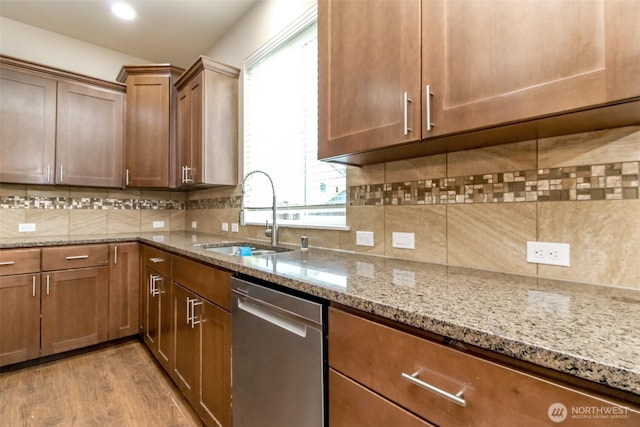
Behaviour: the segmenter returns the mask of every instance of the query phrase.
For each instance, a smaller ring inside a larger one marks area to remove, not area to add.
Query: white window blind
[[[317,160],[318,121],[317,100],[318,85],[317,42],[317,19],[315,15],[304,17],[290,29],[260,50],[245,62],[244,83],[244,175],[254,170],[264,171],[271,176],[276,190],[279,224],[310,226],[345,226],[346,180],[346,167]],[[271,190],[268,180],[261,174],[253,174],[245,183],[245,220],[250,223],[264,223],[270,216]]]

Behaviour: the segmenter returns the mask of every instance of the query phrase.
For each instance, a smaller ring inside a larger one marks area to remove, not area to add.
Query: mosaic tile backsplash
[[[80,197],[76,198],[55,196],[51,197],[43,196],[19,196],[9,195],[7,196],[0,196],[0,209],[126,209],[139,210],[177,209],[181,210],[185,209],[185,202],[177,200],[132,199]]]
[[[577,166],[465,176],[357,186],[350,187],[348,200],[349,206],[429,205],[436,204],[534,202],[557,201],[606,200],[639,199],[640,162],[632,162]]]

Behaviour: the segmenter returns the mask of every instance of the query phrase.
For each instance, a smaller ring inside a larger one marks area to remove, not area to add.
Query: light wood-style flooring
[[[24,426],[191,426],[201,426],[200,422],[174,385],[155,363],[141,342],[133,340],[52,362],[0,374],[0,427]]]

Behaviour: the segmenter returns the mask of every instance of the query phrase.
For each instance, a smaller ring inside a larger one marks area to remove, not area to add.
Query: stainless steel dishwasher
[[[304,299],[268,288],[241,278],[232,278],[232,402],[234,427],[321,427],[326,425],[325,400],[325,385],[326,372],[324,320],[326,316],[326,305]]]

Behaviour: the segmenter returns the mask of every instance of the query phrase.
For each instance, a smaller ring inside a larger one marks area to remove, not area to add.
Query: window
[[[337,165],[317,160],[318,120],[317,103],[318,79],[317,48],[317,12],[312,10],[281,35],[246,60],[244,74],[244,174],[258,169],[269,174],[273,181],[277,198],[279,225],[322,226],[345,226],[346,186],[346,169],[344,165]],[[245,187],[245,220],[249,223],[264,224],[267,219],[271,219],[271,186],[263,174],[255,174],[247,179]]]

